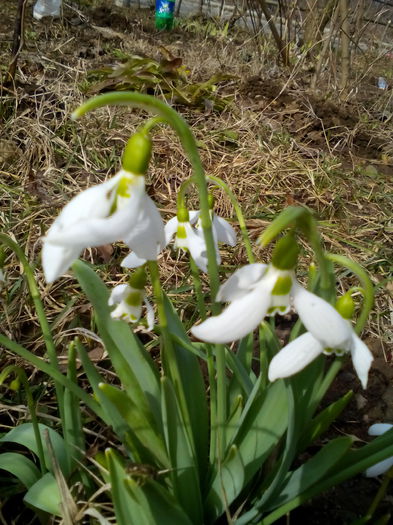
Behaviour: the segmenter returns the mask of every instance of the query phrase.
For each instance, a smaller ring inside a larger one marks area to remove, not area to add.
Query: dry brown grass
[[[389,106],[389,94],[371,93],[367,106],[354,101],[347,111],[358,111],[355,125],[352,113],[347,126],[340,122],[326,126],[315,110],[314,98],[309,99],[300,77],[287,79],[269,63],[269,57],[261,58],[252,40],[238,34],[228,38],[203,36],[189,32],[184,28],[169,35],[153,35],[151,18],[140,18],[133,12],[120,27],[103,28],[105,11],[86,11],[91,25],[70,25],[69,20],[80,15],[66,11],[66,21],[40,24],[28,18],[27,46],[20,58],[17,86],[1,93],[4,124],[1,137],[2,161],[0,174],[1,194],[1,228],[24,246],[29,260],[36,265],[36,273],[49,319],[52,323],[60,347],[67,343],[78,320],[87,321],[88,304],[76,289],[72,277],[61,279],[49,288],[43,281],[39,260],[40,238],[64,204],[74,195],[88,186],[103,181],[117,170],[124,143],[140,122],[143,114],[122,108],[103,109],[87,116],[75,124],[68,118],[74,108],[85,99],[87,70],[116,62],[114,51],[158,57],[158,45],[163,45],[175,55],[180,55],[196,82],[205,79],[220,70],[237,76],[217,91],[234,97],[235,102],[220,114],[203,110],[181,109],[199,141],[201,157],[207,172],[223,179],[233,190],[244,210],[251,236],[255,240],[269,221],[287,204],[304,204],[313,209],[321,222],[321,233],[328,249],[354,257],[366,267],[378,289],[375,313],[369,328],[386,350],[391,340],[391,297],[386,283],[391,276],[391,224],[392,165],[391,128],[376,119],[376,113]],[[175,197],[180,184],[191,172],[174,133],[166,129],[156,132],[148,189],[168,218],[175,212]],[[9,337],[23,342],[38,352],[42,346],[36,319],[14,257],[8,254],[6,261],[7,287],[2,296],[4,330]],[[113,283],[121,277],[118,264],[125,252],[119,245],[108,262],[97,250],[87,250],[83,256],[97,266],[106,282]],[[187,266],[182,259],[175,261],[168,251],[162,257],[163,280],[171,291],[188,283]],[[233,252],[224,251],[224,262],[229,269],[246,262],[245,251],[240,247]],[[217,213],[235,219],[228,197],[217,191]],[[257,75],[269,89],[253,88],[247,79]],[[177,297],[179,307],[187,311],[190,296],[186,293]],[[7,62],[9,46],[1,45],[2,64]],[[351,281],[342,271],[338,278],[343,288]],[[269,254],[255,247],[256,255],[265,261]],[[363,151],[356,142],[362,134],[366,136]],[[190,207],[197,206],[196,194],[190,193]],[[230,130],[236,138],[228,142],[224,130]],[[315,129],[315,121],[322,122],[321,129]]]

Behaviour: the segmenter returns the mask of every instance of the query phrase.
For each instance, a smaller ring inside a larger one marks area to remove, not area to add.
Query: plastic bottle
[[[161,30],[168,30],[172,29],[174,20],[174,16],[175,0],[156,0],[155,19],[155,23],[156,29]]]
[[[55,17],[59,17],[60,15],[61,0],[37,0],[34,6],[33,11],[33,17],[38,20],[40,20],[44,17],[49,16]]]

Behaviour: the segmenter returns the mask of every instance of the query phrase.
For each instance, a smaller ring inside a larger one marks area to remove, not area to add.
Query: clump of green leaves
[[[131,90],[149,94],[161,95],[173,104],[207,109],[220,112],[224,110],[232,100],[232,95],[222,95],[218,93],[220,85],[233,78],[232,75],[220,73],[214,75],[204,82],[193,82],[190,76],[190,71],[183,65],[181,57],[175,57],[164,48],[160,48],[163,57],[158,61],[150,57],[144,57],[137,55],[131,55],[124,61],[114,66],[108,66],[90,71],[87,78],[89,83],[88,94],[95,94],[110,91],[127,91]]]

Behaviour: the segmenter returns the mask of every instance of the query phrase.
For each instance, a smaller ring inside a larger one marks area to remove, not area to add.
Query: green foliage
[[[81,88],[89,94],[95,94],[115,90],[120,91],[133,90],[144,93],[162,94],[167,101],[173,104],[201,108],[207,108],[222,112],[231,102],[231,97],[218,94],[219,85],[233,78],[231,75],[219,73],[214,75],[206,81],[195,83],[190,80],[190,73],[186,67],[182,65],[181,58],[173,57],[165,48],[161,48],[167,57],[158,61],[152,58],[135,55],[119,57],[128,60],[118,65],[90,71],[87,78],[90,88],[85,85]],[[233,137],[228,135],[225,140],[233,141]]]

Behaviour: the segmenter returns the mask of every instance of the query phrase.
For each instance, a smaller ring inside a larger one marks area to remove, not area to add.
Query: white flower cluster
[[[174,244],[175,248],[188,251],[199,268],[207,272],[207,250],[199,218],[201,212],[182,210],[164,226],[160,213],[151,199],[145,192],[145,179],[143,174],[136,174],[125,168],[123,163],[123,168],[111,179],[79,194],[66,205],[49,230],[43,241],[42,263],[47,282],[51,283],[64,273],[85,248],[97,246],[121,240],[133,251],[122,261],[122,267],[137,268],[150,260],[156,260],[159,253],[175,237]],[[293,270],[279,269],[272,263],[268,265],[260,264],[251,264],[236,271],[219,290],[217,300],[229,303],[222,313],[192,328],[193,335],[201,340],[214,343],[226,343],[240,339],[254,330],[267,315],[284,314],[292,308],[297,312],[307,331],[284,347],[272,360],[269,367],[269,377],[271,381],[292,375],[301,370],[322,353],[351,353],[354,366],[362,385],[366,387],[369,368],[373,357],[366,345],[356,335],[350,323],[328,302],[306,290],[296,281]],[[136,288],[128,283],[114,287],[108,304],[116,306],[112,313],[113,317],[135,322],[140,319],[143,301],[146,305],[148,326],[153,327],[152,309],[145,296],[144,285]],[[231,225],[211,211],[212,227],[218,264],[220,260],[218,242],[235,246],[236,234]]]

